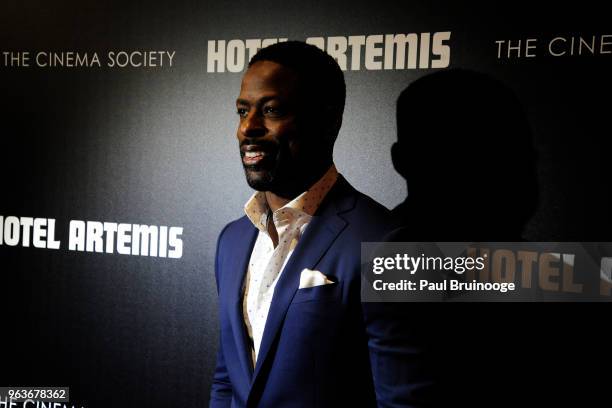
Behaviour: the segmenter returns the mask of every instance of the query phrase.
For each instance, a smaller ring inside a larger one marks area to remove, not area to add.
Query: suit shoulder
[[[357,223],[367,233],[364,239],[373,240],[378,240],[383,238],[387,233],[393,229],[393,225],[390,211],[385,207],[370,197],[356,190],[355,191],[356,195],[355,206],[349,215],[353,222]]]
[[[218,239],[218,244],[221,244],[224,240],[231,239],[234,237],[238,237],[246,231],[253,226],[246,215],[237,219],[226,224],[220,233]]]
[[[384,206],[362,192],[357,191],[357,207],[362,211],[366,211],[370,213],[374,216],[378,217],[385,220],[391,220],[391,211]]]
[[[236,244],[240,242],[251,232],[254,227],[246,216],[240,218],[229,223],[223,228],[218,237],[215,258],[215,270],[217,281],[218,283],[220,271],[223,269],[223,266],[233,255]]]

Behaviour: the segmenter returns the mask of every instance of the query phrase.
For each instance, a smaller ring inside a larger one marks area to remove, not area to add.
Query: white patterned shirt
[[[338,178],[338,172],[333,164],[322,178],[306,191],[274,212],[271,217],[278,234],[278,244],[275,248],[267,228],[269,209],[264,192],[256,192],[246,203],[244,209],[247,216],[259,232],[250,257],[245,283],[243,301],[243,315],[246,327],[252,343],[252,362],[255,366],[267,318],[275,287],[281,274],[301,236],[324,198]]]

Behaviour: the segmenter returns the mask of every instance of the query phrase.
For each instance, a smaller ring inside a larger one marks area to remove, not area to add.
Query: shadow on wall
[[[397,103],[398,142],[392,147],[392,158],[395,169],[407,180],[408,198],[392,211],[397,223],[405,227],[402,238],[407,241],[521,241],[523,228],[536,211],[538,199],[536,157],[529,124],[518,100],[511,90],[498,81],[483,74],[461,69],[452,69],[425,76],[410,84],[401,94]]]
[[[515,94],[498,81],[480,73],[455,69],[425,76],[410,84],[400,95],[397,105],[398,142],[391,148],[394,167],[406,179],[409,193],[407,199],[392,211],[398,225],[402,227],[386,238],[395,242],[490,241],[522,241],[524,228],[535,213],[539,201],[535,151],[528,121]],[[576,385],[591,372],[593,362],[602,363],[605,356],[593,344],[593,339],[605,337],[603,325],[593,325],[591,319],[572,319],[574,304],[542,304],[525,312],[514,303],[474,303],[397,303],[388,307],[407,324],[401,330],[424,334],[429,366],[437,376],[439,406],[501,407],[561,405],[570,398],[583,399],[586,394],[592,400],[609,400],[609,396],[602,396],[599,385],[587,390]],[[585,230],[602,231],[596,223],[590,223]],[[588,313],[604,319],[599,310],[589,309]],[[575,338],[578,332],[582,340],[572,340],[571,346],[562,339]],[[549,228],[542,228],[541,237],[552,235]],[[580,219],[570,206],[568,212],[573,219]]]

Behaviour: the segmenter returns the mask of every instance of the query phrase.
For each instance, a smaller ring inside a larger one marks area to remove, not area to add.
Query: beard
[[[280,146],[274,143],[254,143],[249,140],[247,144],[260,146],[266,153],[266,157],[258,163],[249,165],[243,162],[244,155],[241,151],[241,159],[245,173],[246,180],[249,186],[255,190],[260,191],[273,191],[277,185],[279,177],[283,175],[283,156],[287,154]]]
[[[257,145],[267,154],[262,160],[255,164],[246,164],[242,161],[247,183],[253,189],[259,191],[268,191],[285,198],[293,198],[306,190],[310,186],[313,170],[316,174],[317,156],[321,156],[321,152],[315,148],[305,149],[298,154],[293,154],[288,144],[249,140],[242,144]],[[244,152],[241,151],[241,158],[244,158]]]
[[[256,165],[252,166],[243,165],[247,182],[250,187],[255,190],[260,191],[271,191],[274,187],[274,182],[276,178],[276,168],[270,169],[262,168],[263,166]]]

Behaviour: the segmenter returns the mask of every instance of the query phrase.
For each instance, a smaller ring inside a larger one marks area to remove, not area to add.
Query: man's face
[[[316,156],[321,156],[321,152],[316,152],[315,148],[317,136],[307,129],[311,127],[303,125],[304,110],[300,106],[300,100],[297,75],[290,69],[271,61],[259,61],[252,65],[244,75],[239,96],[236,103],[239,116],[239,124],[237,132],[241,156],[248,184],[253,188],[260,191],[271,191],[287,198],[301,192],[304,175],[318,160]]]

